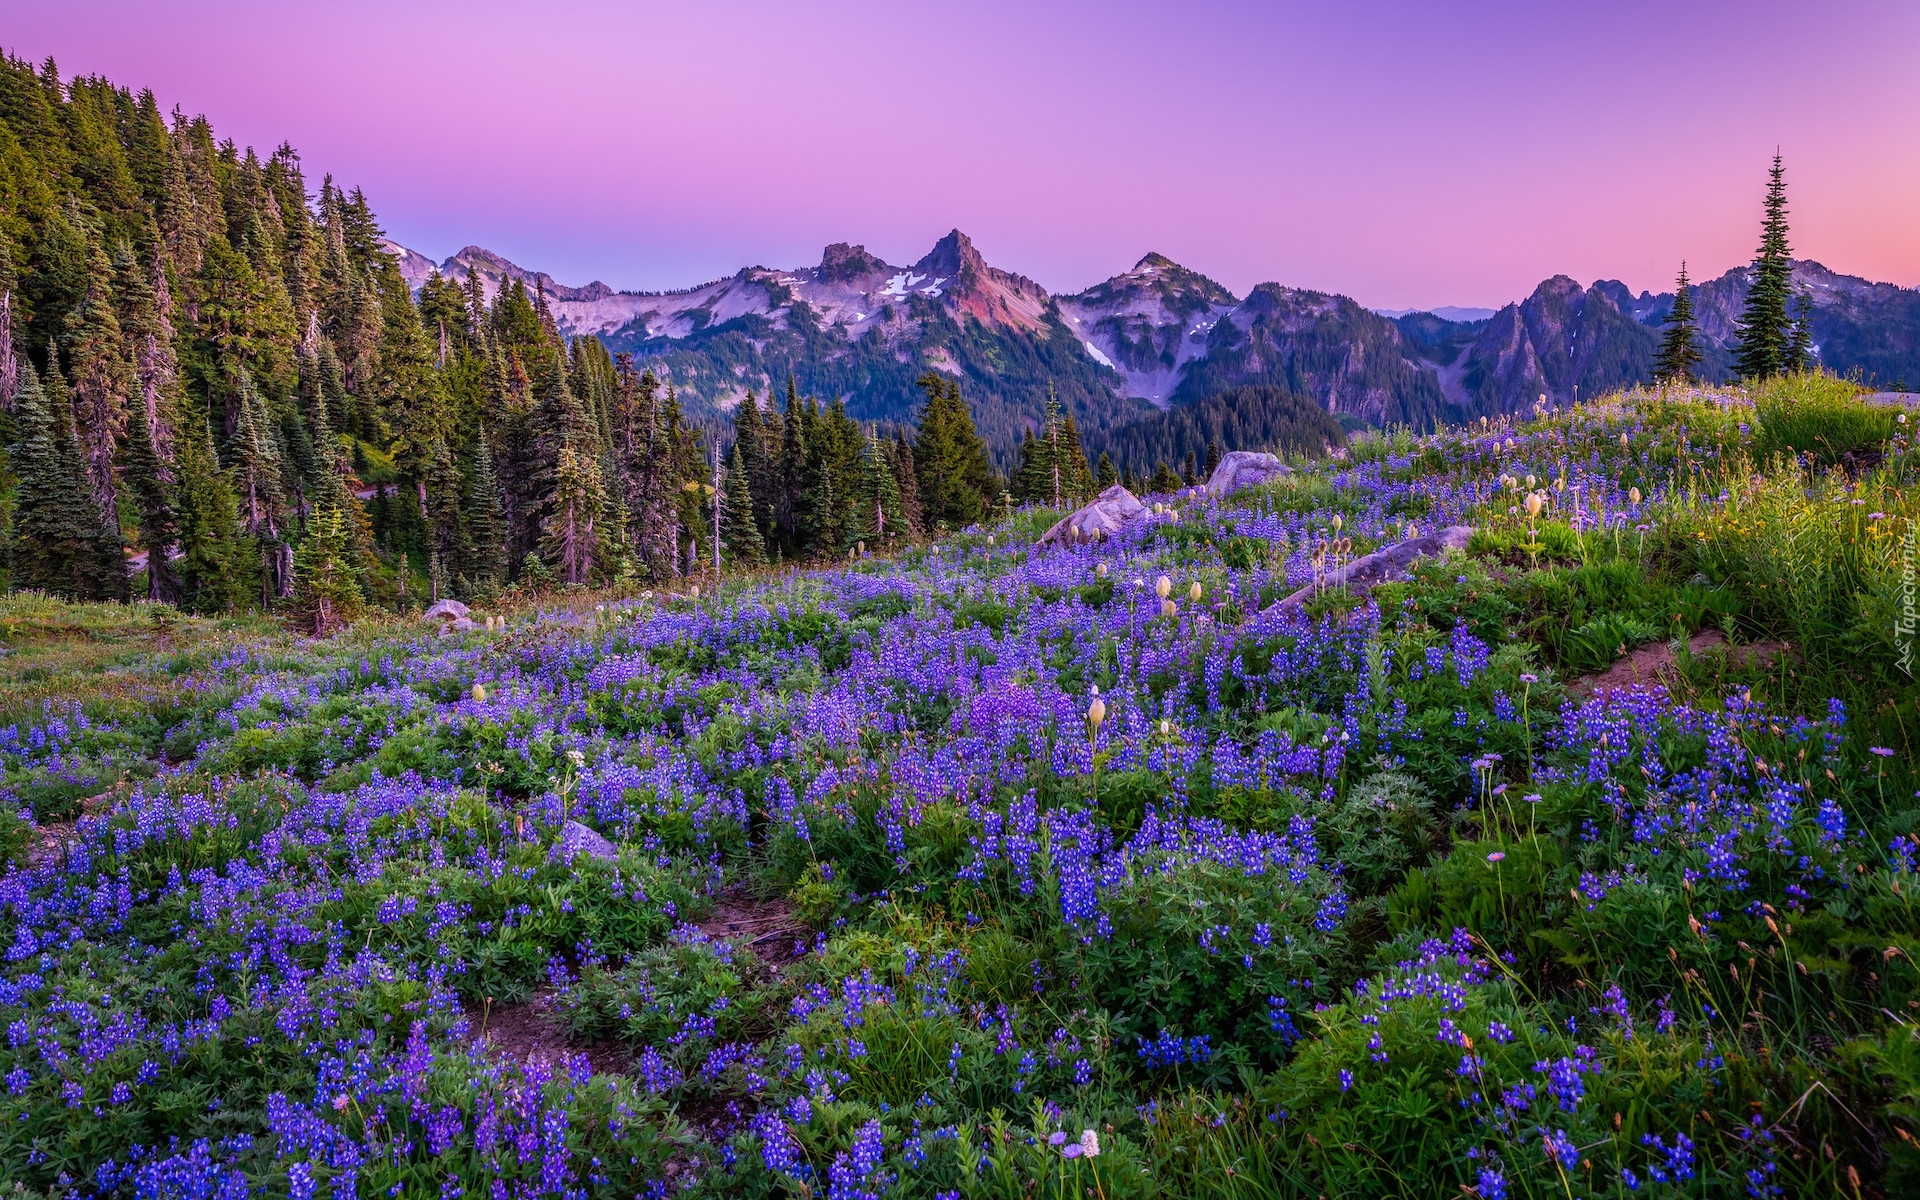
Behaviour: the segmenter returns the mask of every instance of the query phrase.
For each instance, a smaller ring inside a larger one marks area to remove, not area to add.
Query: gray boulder
[[[1271,480],[1291,473],[1291,469],[1270,453],[1246,451],[1233,451],[1224,456],[1209,478],[1206,487],[1208,494],[1215,497],[1222,497],[1241,489],[1266,483]]]
[[[1324,575],[1318,583],[1307,585],[1266,609],[1270,614],[1300,608],[1318,591],[1339,587],[1363,594],[1376,584],[1406,578],[1411,567],[1418,559],[1467,548],[1473,531],[1471,526],[1449,526],[1437,533],[1414,538],[1383,548]]]
[[[423,615],[424,619],[446,621],[469,618],[470,610],[463,602],[451,599],[442,599],[433,604]]]
[[[1117,533],[1127,525],[1151,517],[1151,511],[1123,486],[1116,484],[1101,492],[1092,502],[1056,523],[1040,537],[1039,544],[1056,544],[1103,540]]]
[[[569,862],[582,854],[605,861],[615,861],[618,856],[617,848],[604,836],[575,820],[567,820],[554,847],[554,855]]]

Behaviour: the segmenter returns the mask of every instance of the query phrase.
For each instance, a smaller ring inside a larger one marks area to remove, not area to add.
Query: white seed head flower
[[[1105,702],[1096,694],[1089,706],[1087,715],[1090,723],[1096,731],[1104,721],[1107,711]]]
[[[1156,580],[1155,590],[1158,597],[1164,600],[1169,596],[1172,588],[1172,582],[1168,576],[1163,575]]]
[[[1629,489],[1628,497],[1631,504],[1639,504],[1642,499],[1642,494],[1639,488],[1636,486]]]
[[[1200,582],[1194,580],[1189,589],[1189,596],[1192,601],[1197,602],[1202,598],[1203,590]]]
[[[1177,607],[1174,601],[1170,599],[1163,599],[1162,604],[1162,612],[1163,616],[1171,618],[1175,616],[1177,612]]]
[[[477,682],[472,685],[471,692],[471,696],[474,703],[485,703],[487,696],[486,688],[480,683]]]
[[[1108,566],[1104,561],[1096,564],[1095,571],[1096,575],[1101,578],[1105,578],[1108,574]]]

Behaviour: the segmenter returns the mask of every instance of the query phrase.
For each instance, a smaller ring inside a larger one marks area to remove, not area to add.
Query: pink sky
[[[859,241],[890,262],[913,262],[949,227],[967,230],[990,260],[1058,290],[1079,290],[1157,250],[1242,292],[1262,279],[1343,292],[1376,306],[1500,305],[1556,272],[1662,290],[1683,257],[1699,277],[1745,262],[1755,246],[1765,166],[1777,143],[1787,158],[1796,252],[1842,271],[1916,286],[1920,271],[1920,4],[1837,0],[1819,5],[1770,2],[1162,4],[934,3],[494,3],[62,0],[13,6],[0,32],[11,53],[155,90],[163,105],[207,114],[221,133],[262,148],[292,141],[312,174],[363,187],[392,237],[438,259],[472,242],[576,284],[596,277],[623,289],[684,287],[752,264],[811,265],[826,241]]]

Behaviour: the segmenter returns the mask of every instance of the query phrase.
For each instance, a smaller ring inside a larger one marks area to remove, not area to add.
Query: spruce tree
[[[740,443],[736,440],[728,465],[724,497],[721,503],[721,540],[727,564],[745,567],[759,567],[766,563],[765,548],[755,516],[747,466]]]
[[[1206,448],[1205,475],[1210,479],[1222,460],[1222,453],[1217,439],[1209,437]]]
[[[49,345],[49,368],[44,389],[52,419],[59,475],[77,492],[79,509],[86,514],[87,552],[76,561],[76,588],[73,594],[84,599],[125,601],[128,597],[128,574],[124,543],[117,523],[110,523],[94,502],[81,438],[76,427],[71,391],[59,368],[57,347]]]
[[[854,540],[867,542],[877,548],[892,545],[908,537],[910,532],[903,518],[898,476],[890,459],[889,444],[882,441],[876,433],[870,434],[861,462],[861,479],[858,491],[860,513]]]
[[[175,467],[177,479],[178,541],[181,556],[176,565],[182,593],[181,607],[204,615],[230,612],[244,605],[251,589],[245,574],[249,557],[241,544],[237,501],[213,454],[211,431],[204,420],[184,422],[177,434]]]
[[[1734,359],[1735,372],[1743,378],[1766,379],[1787,370],[1791,332],[1788,312],[1791,264],[1782,156],[1776,153],[1770,171],[1763,218],[1762,239],[1752,267],[1748,294],[1738,326],[1738,341]]]
[[[1696,343],[1696,326],[1689,279],[1684,261],[1677,276],[1675,301],[1667,319],[1665,333],[1654,364],[1654,376],[1658,382],[1685,384],[1695,379],[1694,367],[1703,357]]]
[[[131,381],[119,323],[113,307],[112,275],[107,258],[97,245],[88,245],[84,294],[65,318],[63,343],[72,377],[73,420],[91,502],[118,538],[118,474],[116,452],[127,425],[127,397]]]
[[[233,465],[243,525],[256,544],[261,571],[260,594],[263,609],[290,594],[293,582],[292,548],[287,539],[290,523],[285,485],[287,474],[264,398],[246,368],[235,365],[231,375],[231,408],[235,415],[235,428],[227,449]]]
[[[308,531],[293,559],[295,583],[289,606],[294,621],[303,631],[323,637],[349,622],[363,602],[352,527],[345,515],[339,509],[317,508],[309,521]]]
[[[925,518],[930,527],[961,528],[978,522],[985,515],[998,488],[992,467],[957,382],[928,371],[916,382],[928,398],[920,420],[914,451],[916,476]]]
[[[1059,452],[1058,459],[1064,485],[1063,504],[1076,503],[1089,497],[1093,491],[1093,476],[1083,448],[1075,419],[1070,412],[1064,412],[1058,425]]]
[[[1109,455],[1104,449],[1099,456],[1096,478],[1096,487],[1098,491],[1103,491],[1119,482],[1119,475]]]
[[[921,502],[912,445],[903,429],[896,434],[889,452],[889,462],[894,472],[896,489],[899,499],[902,527],[906,538],[916,539],[925,536],[924,514]]]
[[[465,517],[472,545],[473,559],[470,577],[475,595],[487,595],[504,581],[507,566],[506,525],[492,453],[485,428],[481,428],[473,456]]]
[[[73,599],[98,599],[94,557],[98,541],[99,521],[71,455],[62,451],[58,419],[32,365],[22,361],[17,368],[20,381],[14,404],[15,440],[8,450],[16,475],[12,577],[15,587],[38,589]]]

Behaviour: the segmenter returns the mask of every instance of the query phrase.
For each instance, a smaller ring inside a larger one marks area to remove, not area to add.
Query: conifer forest
[[[264,155],[128,86],[4,57],[0,91],[0,1200],[1091,1197],[1896,1197],[1920,1195],[1920,686],[1914,682],[1920,465],[1912,398],[1831,371],[1794,267],[1787,161],[1753,172],[1759,235],[1731,351],[1713,349],[1686,266],[1648,348],[1649,382],[1470,417],[1436,390],[1419,426],[1371,421],[1263,376],[1092,430],[1080,386],[1006,391],[986,429],[966,371],[925,370],[910,418],[861,420],[859,400],[756,377],[727,408],[689,401],[665,354],[565,333],[540,279],[404,275],[371,199],[280,147]]]

